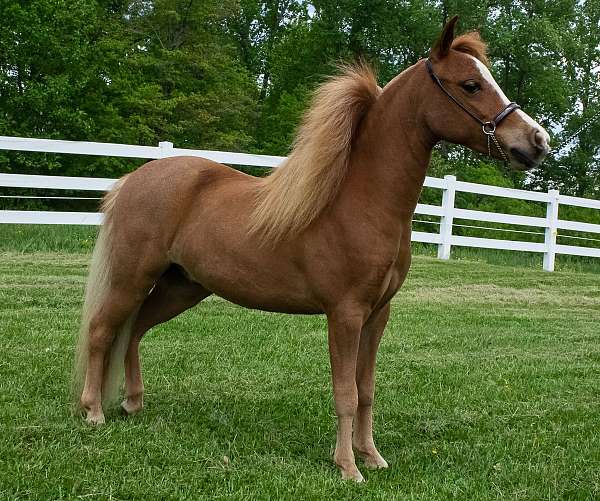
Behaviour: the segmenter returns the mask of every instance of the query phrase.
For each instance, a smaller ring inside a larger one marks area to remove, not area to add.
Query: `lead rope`
[[[560,153],[572,140],[582,132],[589,128],[600,116],[600,108],[597,113],[596,113],[590,118],[572,134],[565,139],[556,151],[556,153]]]

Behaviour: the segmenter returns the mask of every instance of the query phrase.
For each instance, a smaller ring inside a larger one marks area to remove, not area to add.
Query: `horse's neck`
[[[435,139],[426,126],[422,114],[422,82],[424,67],[416,64],[390,82],[364,119],[354,143],[350,164],[339,201],[344,210],[351,210],[355,218],[368,217],[368,224],[373,224],[386,233],[396,227],[398,232],[404,230],[400,226],[409,222],[415,209],[421,192]]]

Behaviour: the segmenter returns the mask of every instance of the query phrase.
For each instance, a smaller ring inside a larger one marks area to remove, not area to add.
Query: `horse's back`
[[[218,163],[198,157],[174,157],[148,162],[127,176],[121,184],[110,213],[114,238],[120,245],[134,249],[139,253],[150,252],[159,252],[166,257],[178,235],[197,221],[201,222],[216,216],[215,205],[232,206],[227,202],[227,198],[240,198],[241,194],[246,193],[248,199],[257,179]]]
[[[224,192],[245,192],[256,183],[256,179],[224,165],[200,157],[174,157],[148,162],[129,175],[120,189],[119,196],[115,203],[115,215],[121,219],[129,219],[134,226],[154,227],[156,231],[164,232],[163,224],[175,226],[201,205],[201,200],[207,201],[215,191]]]

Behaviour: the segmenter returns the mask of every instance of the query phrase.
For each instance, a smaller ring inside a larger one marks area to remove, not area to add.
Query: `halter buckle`
[[[490,136],[495,134],[496,128],[496,123],[491,121],[489,121],[482,124],[482,129],[483,133]]]

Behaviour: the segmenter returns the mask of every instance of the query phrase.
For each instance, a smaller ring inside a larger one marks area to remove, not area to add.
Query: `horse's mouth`
[[[532,158],[521,150],[515,148],[511,148],[510,151],[512,162],[511,161],[512,166],[521,170],[528,170],[533,168],[539,165],[540,161]]]

